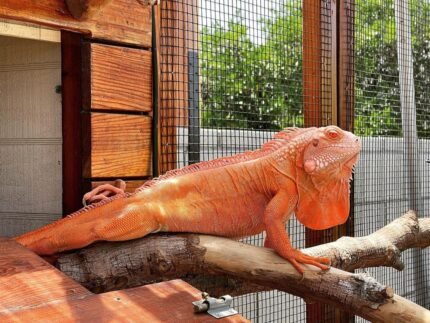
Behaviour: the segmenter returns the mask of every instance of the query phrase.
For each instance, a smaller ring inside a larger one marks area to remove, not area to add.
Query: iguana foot
[[[103,184],[95,188],[83,196],[83,205],[85,206],[94,203],[99,202],[110,197],[111,196],[119,194],[124,194],[125,189],[126,187],[126,183],[119,179],[115,181],[114,185],[108,184]]]
[[[325,257],[318,257],[310,256],[296,249],[290,249],[289,251],[283,252],[281,256],[290,262],[295,268],[298,271],[302,274],[304,273],[304,268],[299,264],[307,264],[315,266],[323,270],[328,270],[331,262],[329,258]]]

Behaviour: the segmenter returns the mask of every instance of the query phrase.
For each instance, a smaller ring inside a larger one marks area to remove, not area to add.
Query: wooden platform
[[[3,239],[0,243],[0,322],[137,322],[218,322],[222,323],[231,322],[249,322],[239,315],[218,320],[206,314],[193,314],[191,302],[200,299],[201,292],[181,280],[176,280],[130,289],[95,295],[62,273],[39,257],[13,241]]]

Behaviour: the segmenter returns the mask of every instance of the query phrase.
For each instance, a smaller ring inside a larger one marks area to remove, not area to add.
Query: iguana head
[[[361,144],[359,138],[354,135],[335,126],[329,126],[320,128],[313,128],[291,140],[296,141],[295,148],[296,182],[299,198],[295,213],[298,220],[308,228],[320,230],[344,223],[347,219],[349,214],[349,182],[352,177],[353,168],[358,159]]]

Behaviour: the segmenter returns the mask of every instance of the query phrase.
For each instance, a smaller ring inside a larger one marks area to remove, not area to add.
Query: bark
[[[424,248],[430,246],[430,218],[426,218],[418,219],[414,211],[410,211],[374,233],[364,237],[343,237],[334,242],[306,249],[305,252],[317,256],[323,256],[331,258],[333,267],[349,271],[359,268],[363,268],[383,266],[392,267],[398,270],[403,270],[404,266],[400,257],[402,251],[412,248]]]
[[[322,272],[309,265],[303,277],[287,262],[278,256],[271,250],[248,245],[222,238],[195,234],[179,234],[175,235],[153,235],[142,239],[119,243],[101,243],[82,250],[60,256],[57,267],[90,289],[97,292],[134,286],[156,281],[181,277],[193,283],[201,279],[201,275],[215,274],[223,277],[225,286],[218,285],[217,293],[232,292],[223,288],[232,288],[241,292],[247,292],[252,281],[254,291],[258,290],[256,286],[260,285],[264,288],[276,288],[302,297],[307,301],[317,301],[331,304],[375,322],[387,320],[394,316],[400,322],[423,322],[430,320],[429,311],[394,294],[391,288],[382,285],[369,276],[362,274],[353,274],[334,268],[326,272]],[[348,270],[373,266],[390,266],[401,270],[402,265],[399,259],[400,252],[409,248],[418,247],[422,248],[430,245],[430,218],[418,220],[414,212],[409,212],[382,229],[366,237],[358,238],[341,238],[336,242],[304,250],[309,254],[329,256],[335,266]]]

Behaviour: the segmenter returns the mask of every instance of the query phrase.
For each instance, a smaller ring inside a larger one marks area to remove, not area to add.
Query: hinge
[[[231,307],[233,298],[229,295],[225,295],[219,298],[210,297],[208,293],[203,292],[202,294],[203,300],[192,302],[194,309],[194,313],[201,313],[206,312],[212,316],[216,318],[222,318],[233,315],[239,313]]]

